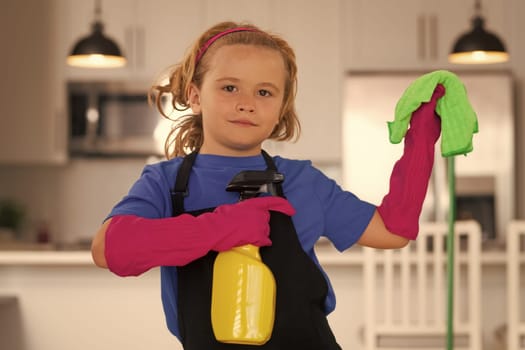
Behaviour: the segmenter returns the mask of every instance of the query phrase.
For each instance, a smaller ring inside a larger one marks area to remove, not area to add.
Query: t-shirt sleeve
[[[343,251],[353,245],[361,236],[368,225],[376,209],[375,205],[360,199],[354,194],[348,191],[343,190],[335,181],[329,178],[320,171],[312,167],[315,192],[323,212],[324,220],[324,231],[323,235],[330,240],[339,251]]]
[[[147,218],[156,218],[165,217],[168,213],[171,207],[170,196],[170,185],[167,181],[159,165],[147,165],[139,178],[131,187],[128,194],[114,206],[107,218],[119,215],[134,215]]]

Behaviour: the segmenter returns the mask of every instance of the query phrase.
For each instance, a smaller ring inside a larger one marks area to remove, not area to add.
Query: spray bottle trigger
[[[284,175],[274,170],[250,170],[238,172],[230,182],[225,189],[230,192],[239,192],[241,195],[241,200],[254,197],[261,193],[269,193],[272,195],[277,195],[277,191],[275,185],[284,181]]]

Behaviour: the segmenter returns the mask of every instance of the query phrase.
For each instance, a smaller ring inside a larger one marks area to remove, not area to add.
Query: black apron
[[[264,263],[271,269],[276,281],[276,303],[274,327],[270,340],[265,345],[248,345],[219,343],[214,336],[211,323],[211,303],[213,267],[217,252],[212,251],[205,256],[177,269],[178,273],[178,316],[180,333],[185,350],[262,349],[267,350],[290,349],[313,350],[340,350],[323,311],[328,285],[319,268],[303,250],[299,241],[291,218],[284,214],[272,211],[270,217],[270,237],[273,244],[269,247],[260,247],[260,254]],[[187,194],[187,184],[197,152],[194,152],[185,157],[177,175],[175,186],[172,191],[173,217],[184,213],[184,198]],[[266,152],[262,151],[269,170],[277,170],[272,159]],[[205,209],[187,213],[195,216],[211,211],[215,208]],[[279,196],[284,197],[281,185],[277,184]]]

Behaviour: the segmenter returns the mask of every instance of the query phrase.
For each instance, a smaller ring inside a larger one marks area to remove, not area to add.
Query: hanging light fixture
[[[452,51],[449,55],[449,61],[453,63],[464,64],[481,64],[496,63],[508,61],[509,56],[502,41],[494,34],[485,30],[484,25],[484,20],[481,16],[481,4],[480,0],[475,0],[475,15],[472,20],[472,30],[461,35],[455,44]]]
[[[103,34],[104,25],[101,21],[101,11],[100,0],[96,0],[95,5],[95,19],[92,25],[92,33],[88,36],[81,38],[75,45],[71,53],[67,58],[67,63],[72,66],[88,68],[112,68],[121,67],[126,64],[126,59],[122,54],[117,44],[112,40]]]

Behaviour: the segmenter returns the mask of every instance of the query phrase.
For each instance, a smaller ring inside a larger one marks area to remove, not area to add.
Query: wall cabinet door
[[[219,1],[215,0],[205,0],[203,9],[204,29],[222,21],[247,22],[254,24],[263,29],[268,29],[271,27],[273,20],[274,12],[272,11],[276,0],[257,1],[235,0],[223,0]]]
[[[447,58],[455,40],[463,33],[471,29],[471,19],[474,14],[474,2],[467,2],[451,0],[436,1],[426,0],[352,0],[350,1],[341,1],[344,20],[342,24],[343,36],[343,57],[345,68],[349,70],[434,69],[466,69],[473,68],[448,63]],[[497,33],[503,38],[510,32],[508,15],[505,11],[507,0],[499,1],[484,1],[482,14],[486,20],[486,28]],[[487,68],[494,69],[494,65],[476,65],[474,69]],[[507,64],[498,64],[499,68]]]
[[[9,1],[0,13],[0,41],[5,49],[0,58],[0,65],[3,71],[0,86],[0,95],[2,99],[0,106],[0,163],[20,164],[35,163],[63,163],[66,159],[66,141],[63,80],[59,64],[57,64],[57,50],[56,34],[60,32],[58,21],[59,11],[56,1],[24,0],[22,1]]]
[[[131,30],[134,36],[132,41],[129,45],[132,49],[135,62],[131,61],[131,66],[138,78],[148,82],[156,79],[166,73],[169,67],[179,62],[189,47],[201,32],[202,22],[202,0],[189,1],[173,0],[138,0],[135,24]]]
[[[274,152],[291,158],[310,159],[317,164],[336,165],[341,162],[341,90],[343,75],[340,57],[340,13],[338,0],[316,1],[287,0],[274,2],[272,12],[272,30],[282,34],[295,51],[297,57],[298,73],[298,91],[296,101],[296,107],[301,122],[302,130],[300,139],[295,143],[272,143]]]

